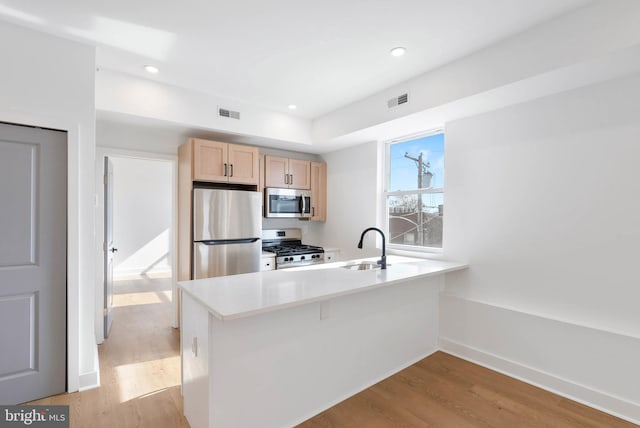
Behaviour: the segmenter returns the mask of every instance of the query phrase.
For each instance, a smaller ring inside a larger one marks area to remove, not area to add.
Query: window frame
[[[437,193],[442,193],[444,206],[446,181],[442,188],[429,188],[406,190],[390,191],[391,168],[390,165],[391,158],[390,154],[392,145],[406,142],[442,133],[446,136],[444,126],[429,129],[429,130],[396,138],[383,142],[383,150],[384,162],[381,198],[381,208],[384,225],[383,229],[387,237],[387,248],[391,254],[395,254],[413,256],[434,256],[443,254],[444,244],[444,232],[443,237],[442,247],[432,247],[413,245],[391,243],[391,238],[389,228],[389,222],[390,218],[389,211],[388,200],[390,196],[419,195]],[[443,215],[443,228],[444,226],[444,213]],[[442,148],[446,153],[446,147]]]

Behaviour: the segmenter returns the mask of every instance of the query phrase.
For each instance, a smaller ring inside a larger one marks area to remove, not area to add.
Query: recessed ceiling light
[[[294,104],[290,104],[289,106],[288,104],[288,108],[291,110],[296,110],[297,108],[298,107]]]
[[[392,49],[391,48],[390,54],[393,56],[398,57],[404,55],[406,51],[406,48],[402,47],[396,47]]]
[[[156,67],[152,65],[145,65],[144,68],[147,72],[154,74],[158,73],[159,71],[160,70]]]

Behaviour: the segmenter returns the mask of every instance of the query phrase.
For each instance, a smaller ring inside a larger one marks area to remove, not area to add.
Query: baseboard
[[[82,391],[99,387],[100,385],[100,380],[99,371],[93,371],[95,372],[86,373],[79,375],[79,391]]]
[[[138,276],[146,275],[171,274],[171,266],[159,266],[149,270],[147,267],[141,267],[130,268],[126,269],[121,269],[121,268],[114,270],[114,279],[125,278],[133,275]]]
[[[94,357],[94,366],[95,370],[87,373],[80,374],[79,379],[79,391],[82,391],[99,387],[100,385],[100,369],[98,351],[96,346]]]
[[[640,341],[628,337],[499,307],[451,296],[441,296],[439,348],[443,351],[525,382],[634,423],[640,425],[640,405],[627,397],[635,397],[633,390],[638,381],[636,370]],[[616,367],[621,361],[609,361],[623,354],[626,362],[623,367]],[[600,355],[591,351],[599,347]],[[604,390],[597,385],[604,385],[608,390]],[[473,320],[473,324],[467,323],[466,320]]]

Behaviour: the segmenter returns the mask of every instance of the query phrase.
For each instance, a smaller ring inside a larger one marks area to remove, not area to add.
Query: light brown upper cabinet
[[[257,147],[244,146],[244,145],[229,144],[228,151],[229,173],[229,182],[235,183],[252,184],[258,185],[259,181],[259,151]]]
[[[311,162],[309,161],[294,159],[265,155],[265,187],[289,188],[302,189],[311,189]]]
[[[190,139],[188,143],[192,145],[193,155],[192,159],[193,165],[193,181],[224,182],[242,184],[259,184],[259,155],[257,147],[246,146],[199,139]]]
[[[327,182],[327,168],[326,163],[320,162],[311,162],[311,176],[310,180],[311,188],[311,221],[326,221]]]

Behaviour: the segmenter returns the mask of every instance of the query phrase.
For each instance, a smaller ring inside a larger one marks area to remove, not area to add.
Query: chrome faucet
[[[385,255],[386,249],[385,236],[383,231],[378,228],[374,227],[369,227],[362,232],[360,239],[357,246],[359,249],[363,249],[363,239],[366,233],[372,230],[374,230],[380,233],[382,237],[382,254],[381,259],[376,262],[381,266],[381,269],[387,269],[386,257],[386,253]]]

